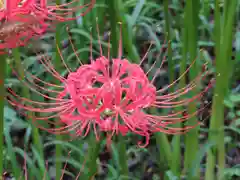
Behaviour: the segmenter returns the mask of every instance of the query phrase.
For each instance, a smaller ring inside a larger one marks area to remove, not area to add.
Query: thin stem
[[[167,135],[163,133],[155,133],[156,142],[158,147],[159,153],[160,151],[159,158],[159,163],[158,163],[160,167],[168,169],[171,165],[172,162],[171,157],[172,150],[171,149],[170,143],[169,143]],[[169,83],[173,82],[174,74],[174,67],[172,59],[172,50],[170,40],[171,40],[170,23],[168,8],[169,3],[168,0],[164,0],[164,7],[165,25],[165,35],[169,43],[168,52],[168,59],[169,75],[170,79]],[[157,113],[156,109],[151,109],[151,114],[155,114]]]
[[[120,170],[120,174],[126,177],[127,177],[129,173],[128,169],[128,165],[127,152],[125,139],[120,133],[118,136],[118,140],[119,158]]]
[[[176,176],[180,177],[181,155],[181,145],[180,147],[181,139],[181,135],[175,135],[172,140],[173,148],[172,158],[173,160],[171,164],[171,170],[174,174]],[[182,38],[183,44],[182,53],[182,57],[180,65],[180,74],[182,74],[185,72],[186,68],[187,61],[188,43],[188,36],[187,19],[187,10],[185,6],[184,15],[184,25],[182,29]],[[179,86],[179,88],[181,88],[185,87],[186,83],[186,79],[185,78],[181,78]],[[183,124],[179,124],[178,127],[181,127],[182,125]],[[180,107],[179,110],[180,111],[181,111]]]
[[[154,134],[155,136],[159,151],[160,151],[160,159],[159,164],[162,164],[164,161],[164,167],[168,168],[171,164],[172,160],[171,155],[172,157],[172,152],[170,144],[167,137],[164,133],[159,132]]]
[[[111,27],[115,29],[114,26],[113,22],[120,22],[122,25],[122,32],[123,50],[125,50],[126,51],[130,61],[135,62],[133,63],[138,63],[140,62],[140,58],[136,48],[133,42],[133,38],[132,29],[134,25],[135,24],[130,24],[126,17],[122,0],[115,0],[113,1],[109,1],[109,9],[111,9],[110,14],[111,20],[110,20],[112,24]],[[119,46],[114,46],[117,44],[113,44],[113,47],[113,48],[117,48]],[[113,50],[113,52],[118,52],[117,50]],[[115,33],[117,32],[113,32],[111,33]],[[116,35],[117,37],[117,34]]]
[[[100,149],[100,142],[97,141],[94,133],[91,133],[91,134],[88,141],[88,152],[87,156],[86,161],[87,174],[84,174],[84,175],[80,177],[85,180],[85,179],[87,180],[93,178],[94,176],[97,172],[97,160]]]
[[[3,160],[3,150],[4,146],[3,141],[4,135],[3,130],[4,132],[4,98],[5,92],[4,83],[5,75],[6,61],[6,57],[5,55],[1,55],[0,64],[1,62],[0,67],[0,98],[0,129],[1,134],[0,137],[0,153],[1,151],[0,159]],[[0,175],[3,174],[3,163],[4,162],[0,163]]]
[[[172,83],[174,80],[174,63],[172,58],[172,54],[171,39],[170,21],[169,13],[168,11],[169,1],[170,0],[164,0],[164,9],[165,25],[165,35],[168,41],[168,57],[167,57],[169,72],[169,83]],[[173,91],[173,89],[170,90]]]
[[[33,138],[33,143],[37,150],[40,155],[41,158],[44,159],[44,155],[42,142],[40,136],[38,128],[36,127],[32,124],[32,128],[33,132],[32,136]],[[13,49],[13,56],[15,61],[16,67],[19,73],[19,77],[22,79],[24,79],[25,75],[24,74],[24,69],[21,63],[20,53],[18,48],[14,48],[16,49]],[[21,91],[22,96],[28,99],[32,98],[30,96],[30,94],[28,88],[29,87],[23,86],[22,89],[22,93]],[[28,117],[33,117],[35,116],[34,112],[27,112]],[[43,175],[45,170],[44,165],[39,165],[42,173]],[[31,123],[31,120],[30,121]]]
[[[117,22],[117,16],[115,12],[115,5],[114,1],[109,1],[109,8],[108,8],[111,15],[110,17],[111,29],[111,43],[113,48],[110,50],[112,50],[111,52],[113,53],[111,53],[113,57],[117,57],[118,53],[118,48],[115,47],[118,47],[118,40],[119,34],[117,30],[118,23]]]
[[[92,21],[91,17],[91,13],[88,13],[84,16],[82,16],[78,18],[82,20],[81,23],[82,21],[81,25],[79,22],[77,25],[78,28],[86,28],[91,25],[91,28],[92,27],[94,26],[92,24],[95,24],[95,21]],[[88,39],[84,36],[80,36],[78,41],[74,41],[74,45],[76,48],[77,49],[82,49],[88,47]],[[83,64],[88,63],[89,59],[89,53],[85,51],[84,51],[79,54],[80,60],[81,60]],[[87,0],[77,1],[78,4],[76,5],[81,6],[87,3],[89,3],[85,1]],[[79,14],[77,11],[76,15],[78,16],[80,15],[80,11]],[[95,29],[93,28],[92,29],[92,31],[95,31]],[[92,12],[95,8],[91,10]],[[97,1],[96,3],[98,3]],[[90,23],[91,22],[92,22],[91,24]]]
[[[137,58],[134,49],[133,51],[132,37],[129,31],[125,29],[129,26],[128,25],[126,21],[124,21],[124,17],[119,13],[122,13],[124,9],[123,9],[121,0],[116,0],[114,1],[109,1],[109,6],[111,29],[111,41],[112,45],[111,54],[114,58],[118,58],[119,54],[119,50],[126,48],[129,53],[128,55],[133,58],[132,61],[137,62],[139,61],[138,56]],[[121,175],[128,176],[128,166],[126,150],[126,145],[124,140],[125,138],[120,135],[118,136],[119,144],[119,155],[120,169]],[[117,26],[121,27],[120,30],[121,31],[119,34]],[[123,41],[123,45],[118,42]],[[118,22],[122,23],[120,24],[122,25],[118,25]],[[120,37],[120,33],[123,34]],[[118,47],[120,46],[118,45],[122,46],[124,47]],[[128,37],[127,39],[125,38]]]
[[[212,107],[212,115],[210,121],[210,125],[209,142],[216,142],[216,146],[215,146],[208,151],[207,156],[206,176],[205,177],[206,180],[219,179],[219,180],[224,179],[223,174],[225,166],[225,155],[224,132],[224,105],[223,101],[228,91],[230,81],[230,77],[232,70],[233,66],[233,62],[231,62],[232,48],[233,28],[233,24],[235,17],[237,4],[237,0],[228,0],[224,1],[224,20],[222,26],[220,25],[221,20],[219,4],[220,0],[215,0],[215,44],[216,42],[215,51],[217,52],[216,57],[216,74],[217,72],[216,83]],[[218,173],[216,178],[214,172],[216,161],[218,162]]]
[[[190,57],[190,61],[193,61],[197,56],[197,52],[198,48],[197,45],[198,29],[198,25],[199,19],[198,21],[199,7],[200,3],[199,0],[190,0],[186,2],[187,19],[188,18],[187,22],[188,36],[188,49]],[[188,179],[199,179],[200,174],[199,173],[199,166],[201,165],[197,165],[197,173],[193,175],[193,174],[189,173],[189,171],[193,166],[193,159],[196,159],[197,154],[199,146],[198,143],[198,138],[199,130],[198,126],[187,133],[185,137],[186,148],[185,152],[184,165],[185,170],[187,174]],[[190,73],[190,78],[191,80],[195,78],[196,78],[197,74],[198,74],[199,70],[195,63],[193,67],[191,68]],[[188,106],[188,113],[191,114],[197,111],[196,103],[190,103]],[[190,118],[186,125],[192,125],[196,124],[198,120],[197,117]],[[192,96],[197,93],[197,89],[193,91],[192,92]]]
[[[89,137],[87,141],[88,143],[88,151],[86,159],[86,163],[87,175],[85,172],[82,176],[81,174],[81,179],[87,180],[92,179],[98,171],[97,170],[98,166],[97,164],[97,160],[100,150],[101,141],[97,141],[94,133],[92,132]],[[104,13],[100,13],[101,11],[103,11],[99,8],[98,10],[97,6],[91,11],[94,12],[90,14],[90,13],[84,16],[83,26],[88,25],[89,21],[93,23],[91,24],[91,35],[95,35],[92,37],[98,37],[99,39],[98,34],[100,37],[102,31],[102,27],[101,25],[99,30],[98,26],[99,27],[97,23],[102,22],[104,18]],[[88,53],[83,54],[83,52],[80,57],[83,62],[86,62],[87,59],[93,60],[90,58],[86,58],[89,57]],[[86,44],[84,44],[84,38],[86,37],[82,37],[81,41],[82,47],[86,46]],[[102,47],[99,43],[100,49],[100,51],[104,50],[100,47]],[[99,4],[104,3],[102,2],[96,2]],[[99,12],[100,14],[97,17],[97,15]],[[96,19],[100,19],[96,21]],[[91,47],[89,48],[92,48],[92,44]],[[84,3],[84,2],[85,1],[81,2]],[[92,25],[93,24],[95,24],[96,25]],[[92,49],[89,50],[92,51]],[[96,33],[97,30],[97,35]]]
[[[60,144],[56,144],[55,155],[56,171],[56,179],[60,179],[61,177],[62,171],[61,173],[62,168],[62,164],[59,160],[62,156],[62,148]],[[55,36],[55,39],[56,47],[60,47],[61,35],[60,31],[61,29],[61,25],[59,24],[57,24]],[[56,55],[54,61],[55,68],[58,72],[62,72],[60,71],[61,59],[60,54],[58,52],[56,48]],[[56,135],[56,140],[61,141],[62,139],[61,135]],[[61,0],[56,0],[56,5],[60,5],[61,4]],[[58,119],[55,120],[58,121]],[[56,128],[58,128],[57,126]]]

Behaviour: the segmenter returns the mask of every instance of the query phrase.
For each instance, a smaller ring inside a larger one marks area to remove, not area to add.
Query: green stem
[[[90,13],[89,13],[82,17],[81,17],[83,21],[82,20],[82,24],[78,24],[77,27],[77,28],[81,29],[85,28],[88,30],[87,28],[91,25],[91,27],[95,27],[96,26],[92,26],[92,24],[95,24],[95,19],[93,22],[90,15],[92,14]],[[75,41],[74,44],[74,45],[76,48],[77,49],[83,49],[90,46],[88,44],[88,39],[84,36],[80,36],[79,39],[79,41]],[[89,52],[84,51],[82,52],[81,52],[79,56],[83,64],[88,63],[89,61]],[[77,3],[78,6],[82,6],[88,3],[86,0],[81,0],[83,1],[78,1]],[[80,14],[80,12],[75,15],[77,15],[79,16]],[[96,31],[94,30],[96,29],[92,28],[92,31]],[[93,11],[92,9],[91,11]],[[93,23],[90,23],[91,22]]]
[[[131,36],[129,31],[125,31],[128,26],[124,20],[123,19],[119,19],[120,15],[120,14],[123,10],[122,8],[121,0],[117,0],[115,1],[109,1],[109,7],[108,5],[110,15],[111,31],[111,43],[113,48],[110,50],[112,50],[111,54],[114,58],[118,58],[118,53],[119,49],[125,49],[123,47],[125,47],[126,48],[129,56],[133,58],[132,60],[138,61],[139,59],[134,52],[135,52],[132,43],[132,36]],[[118,136],[119,146],[119,156],[120,170],[120,174],[126,177],[128,176],[128,164],[126,150],[125,138],[121,135]],[[120,35],[118,32],[118,28],[116,27],[121,26],[116,22],[121,22],[122,24],[120,31],[122,31],[122,37],[120,37]],[[124,46],[119,48],[119,41],[123,41],[123,45]],[[123,39],[119,39],[119,37],[122,38]],[[128,37],[127,39],[125,38]]]
[[[199,0],[190,0],[186,2],[186,8],[188,21],[187,25],[188,33],[188,49],[190,57],[190,61],[192,61],[197,58],[197,53],[198,47],[197,48],[198,27],[198,22],[199,22],[198,18],[199,4],[200,4]],[[185,151],[184,166],[185,170],[187,173],[187,178],[192,180],[197,179],[199,179],[200,174],[199,173],[199,169],[200,163],[198,166],[197,164],[197,169],[196,174],[189,173],[189,171],[193,166],[193,159],[196,159],[199,146],[198,141],[199,128],[194,128],[185,135],[186,150]],[[199,70],[198,70],[196,62],[192,68],[191,67],[190,74],[190,81],[194,79],[197,75]],[[196,102],[195,102],[188,104],[188,114],[192,114],[197,111]],[[194,126],[197,122],[198,121],[197,117],[192,117],[194,118],[189,119],[186,125],[192,125]],[[192,90],[191,96],[194,96],[194,94],[197,94],[197,89],[193,89],[195,90]]]
[[[129,172],[128,169],[128,162],[127,153],[126,144],[124,136],[123,137],[120,133],[118,136],[118,140],[119,142],[118,144],[119,148],[118,146],[119,152],[119,158],[120,170],[120,174],[123,176],[128,177]]]
[[[60,144],[56,144],[55,154],[56,172],[56,178],[57,180],[61,178],[62,170],[62,164],[60,160],[59,160],[63,155],[62,151],[62,146]],[[54,62],[55,68],[58,72],[62,72],[60,71],[61,69],[60,67],[61,63],[61,59],[60,55],[57,51],[57,49],[55,49],[56,56],[55,57]],[[55,40],[56,46],[59,46],[60,48],[61,34],[60,32],[61,28],[61,24],[57,24],[56,29],[57,29],[55,35]],[[60,135],[56,135],[56,139],[57,141],[61,141],[62,140],[62,136]],[[61,4],[61,0],[56,0],[56,5],[60,5]],[[59,119],[56,119],[56,121],[59,121]],[[56,128],[58,128],[57,126]]]
[[[203,3],[203,14],[207,20],[209,19],[210,15],[210,7],[211,9],[210,2],[211,4],[210,0],[205,0],[201,3]],[[206,30],[204,27],[203,32],[201,32],[202,37],[205,39],[207,38],[207,35]]]
[[[166,170],[171,166],[172,162],[172,152],[170,143],[169,143],[167,135],[163,133],[159,132],[154,134],[159,151],[160,152],[159,156],[159,160],[158,164],[161,169]],[[151,108],[150,110],[150,114],[157,114],[157,112],[156,108]]]
[[[110,15],[111,29],[115,29],[114,24],[116,24],[116,22],[118,22],[122,23],[122,34],[123,48],[128,54],[129,60],[130,60],[135,63],[139,63],[140,59],[140,57],[134,44],[133,45],[133,40],[132,29],[134,25],[135,24],[129,24],[126,18],[126,14],[125,13],[123,4],[122,0],[116,0],[112,1],[109,1],[108,3]],[[118,46],[115,46],[119,43],[115,42],[113,45],[113,48],[118,48]],[[116,53],[118,49],[117,50],[113,50],[114,53]],[[113,32],[111,33],[115,33],[117,32]],[[117,36],[117,35],[118,34],[114,35]]]
[[[0,117],[1,115],[0,122],[0,133],[1,131],[0,140],[0,153],[1,151],[0,159],[3,160],[3,150],[4,146],[3,142],[4,134],[3,135],[4,127],[4,108],[5,92],[4,83],[5,75],[6,61],[6,57],[5,55],[1,55],[0,64],[1,62],[0,66],[1,70],[0,68]],[[4,174],[3,173],[3,163],[4,162],[0,163],[0,175]]]
[[[37,150],[42,160],[43,158],[44,160],[44,154],[43,147],[39,132],[38,128],[36,127],[32,124],[32,128],[33,132],[32,136],[33,138],[33,143]],[[15,62],[16,65],[15,66],[18,72],[21,79],[22,80],[24,81],[25,76],[24,72],[24,68],[21,64],[21,62],[20,53],[18,48],[14,48],[16,49],[13,49],[13,55]],[[22,93],[21,91],[22,96],[28,99],[32,98],[31,97],[29,92],[28,87],[24,86],[22,88]],[[42,174],[44,174],[45,169],[45,165],[43,164],[39,164],[40,168]],[[36,116],[35,115],[35,113],[31,112],[27,112],[28,118]],[[30,121],[31,123],[31,119],[29,119]]]
[[[159,167],[165,169],[163,170],[167,170],[170,167],[172,162],[171,155],[172,150],[166,134],[159,132],[160,133],[155,133],[156,142],[160,153],[159,156]],[[171,38],[170,25],[168,7],[169,3],[168,0],[164,0],[164,7],[165,25],[165,35],[168,41],[168,60],[169,74],[170,84],[173,80],[174,76],[174,65],[172,59],[172,53],[171,42],[170,44]],[[153,114],[155,114],[157,113],[156,109],[152,109],[149,111]]]
[[[181,171],[180,173],[181,157],[181,145],[180,147],[181,141],[181,135],[175,135],[173,138],[172,142],[173,146],[172,158],[173,160],[171,164],[171,170],[175,176],[180,177]],[[180,74],[183,74],[185,71],[186,70],[188,45],[188,38],[187,17],[187,10],[185,6],[184,15],[184,25],[182,29],[182,40],[183,44],[182,53],[182,57],[180,65]],[[186,83],[186,79],[184,78],[183,77],[180,81],[179,88],[180,88],[184,87]],[[176,125],[176,127],[181,127],[182,125],[181,123],[180,125]],[[180,107],[179,110],[181,110]]]
[[[154,134],[156,139],[157,144],[160,154],[160,162],[159,164],[161,167],[163,162],[164,164],[163,163],[164,169],[166,166],[166,170],[171,164],[172,160],[171,156],[172,158],[172,152],[170,144],[167,137],[164,133],[159,132]]]
[[[112,47],[114,47],[110,50],[112,50],[111,54],[115,59],[118,55],[118,48],[121,48],[119,47],[118,46],[118,40],[119,34],[117,30],[117,26],[119,26],[117,22],[117,16],[115,12],[115,5],[114,1],[109,2],[109,9],[108,7],[110,16],[111,30],[111,35],[110,33]]]
[[[56,164],[56,179],[60,179],[61,177],[62,164],[59,160],[62,156],[62,148],[60,144],[56,144],[56,150],[55,148],[56,158],[55,156],[56,160],[55,162]],[[60,135],[56,135],[56,140],[60,141],[62,140],[62,136]],[[56,65],[58,61],[59,63],[59,56],[57,52],[56,55],[55,61]],[[57,37],[59,33],[58,32],[57,30],[56,35],[56,44],[59,44],[59,39]],[[56,121],[59,121],[59,119],[56,119]],[[57,68],[56,68],[57,70],[59,69]],[[58,128],[58,126],[55,127]]]
[[[224,105],[223,101],[227,93],[230,81],[230,76],[233,68],[231,60],[232,50],[233,26],[233,22],[235,17],[237,4],[237,0],[228,0],[224,1],[224,18],[223,25],[220,24],[221,21],[219,4],[220,0],[215,0],[215,44],[216,42],[215,51],[217,52],[216,57],[216,71],[217,75],[216,80],[216,86],[214,91],[214,95],[210,123],[209,142],[216,142],[216,146],[210,149],[207,154],[207,162],[205,180],[220,179],[218,180],[224,179],[223,174],[225,166],[225,155],[224,134]],[[218,159],[218,176],[215,178],[214,171],[215,166]]]
[[[168,59],[169,77],[169,81],[170,83],[174,81],[174,63],[172,58],[172,54],[171,39],[170,21],[170,19],[168,10],[169,4],[169,0],[164,0],[164,9],[165,25],[165,36],[167,37],[168,43],[168,56],[167,61]],[[171,93],[173,90],[173,88],[171,88]]]
[[[90,138],[88,141],[88,146],[89,144],[88,151],[88,152],[86,160],[87,174],[84,174],[81,178],[84,180],[88,180],[92,178],[97,172],[97,162],[98,155],[100,151],[100,145],[101,143],[97,141],[94,133],[91,133]]]
[[[118,54],[119,48],[126,51],[129,58],[128,60],[134,63],[138,63],[140,60],[139,54],[137,52],[136,48],[133,43],[133,37],[132,32],[133,26],[136,24],[129,24],[129,21],[127,21],[126,16],[124,12],[124,8],[123,5],[122,0],[117,0],[113,1],[109,1],[109,6],[108,4],[109,9],[111,26],[111,43],[113,48],[112,49],[112,56],[114,57],[118,57]],[[120,171],[122,176],[123,174],[126,178],[127,177],[129,173],[128,168],[128,164],[126,150],[126,144],[124,140],[125,138],[119,134],[118,138],[119,142],[119,153]],[[120,31],[122,31],[122,37],[119,36],[119,32],[117,26],[118,26],[118,22],[122,23]],[[123,41],[123,47],[119,47],[119,41]],[[119,37],[121,38],[123,39],[119,39]],[[165,136],[165,140],[167,139]]]

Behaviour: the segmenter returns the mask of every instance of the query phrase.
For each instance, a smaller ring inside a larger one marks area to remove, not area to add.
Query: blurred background
[[[76,54],[86,64],[90,62],[90,51],[95,59],[100,56],[100,49],[97,32],[99,31],[104,56],[108,56],[109,46],[112,58],[117,57],[120,32],[122,32],[123,50],[123,57],[134,63],[139,63],[142,57],[147,53],[147,57],[142,66],[146,73],[156,61],[157,62],[149,76],[153,77],[162,60],[166,57],[166,61],[156,79],[155,84],[158,89],[165,87],[182,74],[191,63],[196,60],[187,78],[168,90],[168,92],[173,92],[191,82],[198,73],[208,71],[207,76],[201,83],[196,84],[197,87],[193,94],[207,86],[211,79],[215,79],[214,86],[205,93],[202,98],[184,107],[185,113],[198,112],[199,108],[204,107],[204,111],[200,111],[188,122],[190,126],[199,121],[200,125],[184,135],[168,135],[160,132],[152,134],[149,144],[146,148],[139,148],[137,142],[145,139],[130,132],[120,141],[115,136],[112,141],[110,151],[106,146],[107,142],[103,132],[101,141],[97,143],[93,131],[85,138],[79,137],[69,141],[68,135],[54,135],[35,126],[32,122],[32,116],[26,116],[27,111],[11,106],[6,100],[4,108],[4,133],[3,162],[4,170],[3,179],[27,179],[31,180],[54,179],[58,180],[87,179],[103,179],[109,180],[126,179],[149,180],[198,180],[202,179],[209,180],[225,179],[229,180],[240,179],[240,23],[240,1],[234,0],[97,0],[95,6],[88,14],[73,21],[57,24],[56,29],[45,34],[40,38],[31,42],[28,46],[9,50],[10,54],[7,58],[5,88],[11,88],[21,96],[34,100],[45,102],[49,101],[32,90],[22,82],[37,83],[26,71],[47,82],[56,82],[40,60],[41,56],[50,57],[55,68],[62,76],[67,77],[68,72],[60,56],[73,71],[79,67]],[[171,109],[150,109],[150,113],[154,114],[167,115]],[[90,1],[79,0],[79,5]],[[148,53],[147,51],[152,41],[153,45]],[[44,87],[44,83],[36,85]],[[73,13],[77,17],[80,13]],[[202,67],[206,63],[206,69]],[[36,114],[41,117],[41,113]]]

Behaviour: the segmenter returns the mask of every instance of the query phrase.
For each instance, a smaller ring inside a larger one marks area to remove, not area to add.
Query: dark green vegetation
[[[61,47],[61,51],[68,66],[74,69],[79,66],[69,38],[68,27],[75,48],[79,54],[79,58],[85,63],[89,63],[90,42],[93,38],[93,53],[96,58],[99,54],[99,45],[97,39],[97,23],[103,40],[102,45],[106,57],[108,52],[108,36],[111,31],[111,56],[116,57],[118,53],[119,31],[121,21],[124,52],[123,56],[137,64],[145,54],[152,40],[154,44],[144,64],[144,69],[149,69],[163,46],[163,56],[167,55],[167,60],[158,78],[157,87],[162,87],[173,81],[176,76],[185,71],[187,65],[197,57],[197,62],[190,71],[188,78],[182,80],[177,87],[170,88],[168,92],[174,92],[178,87],[183,87],[202,70],[202,65],[206,63],[210,73],[206,80],[213,78],[217,81],[198,103],[190,103],[187,107],[187,113],[194,112],[201,107],[207,105],[203,112],[188,121],[189,125],[193,124],[197,121],[201,121],[201,125],[184,135],[166,135],[162,133],[157,133],[153,135],[147,148],[137,148],[137,142],[142,138],[130,133],[125,138],[119,137],[113,139],[110,153],[105,147],[106,141],[96,142],[93,133],[84,139],[80,138],[70,141],[65,141],[66,136],[54,136],[33,126],[30,118],[25,118],[21,109],[12,108],[6,101],[4,109],[4,127],[5,143],[3,147],[3,166],[5,171],[9,172],[12,176],[24,178],[23,166],[26,159],[27,178],[40,180],[51,177],[58,179],[62,178],[62,168],[66,165],[64,179],[76,179],[83,164],[85,164],[79,179],[89,179],[96,173],[95,179],[140,179],[144,180],[151,179],[177,180],[181,179],[194,180],[203,179],[207,180],[236,179],[240,178],[240,55],[240,3],[236,0],[189,0],[185,1],[179,0],[97,0],[97,3],[92,11],[78,21],[71,22],[58,25],[57,32],[49,32],[42,39],[27,47],[12,50],[11,57],[1,57],[2,69],[7,61],[5,87],[10,87],[23,96],[36,100],[43,97],[33,96],[29,88],[23,85],[13,72],[11,67],[17,68],[20,79],[24,79],[24,70],[28,71],[38,77],[51,82],[53,77],[46,73],[46,68],[40,66],[36,52],[45,53],[53,57],[55,68],[63,75],[68,74],[57,52],[56,43]],[[151,113],[168,114],[167,110],[157,111],[151,108]],[[34,113],[28,113],[29,117],[34,117]],[[0,99],[2,105],[4,99]]]

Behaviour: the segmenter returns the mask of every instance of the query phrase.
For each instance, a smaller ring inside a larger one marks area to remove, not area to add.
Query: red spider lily
[[[62,21],[66,21],[75,19],[78,17],[72,18],[66,16],[70,15],[80,9],[84,9],[87,8],[80,16],[84,15],[92,9],[95,3],[95,0],[92,0],[91,3],[81,6],[79,6],[72,8],[69,7],[79,2],[75,0],[69,3],[57,5],[50,5],[48,0],[6,0],[5,2],[1,1],[0,17],[1,24],[0,27],[0,49],[4,49],[13,48],[26,45],[32,37],[37,37],[41,35],[47,31],[50,27],[50,24],[46,20],[50,20],[53,22]],[[51,28],[55,24],[51,23]]]
[[[72,1],[68,3],[64,3],[56,5],[56,3],[48,0],[6,0],[3,4],[3,0],[0,1],[1,2],[0,19],[10,19],[20,14],[37,14],[37,15],[45,18],[46,19],[62,21],[74,20],[78,17],[66,17],[76,12],[83,9],[84,12],[81,13],[80,16],[84,16],[87,13],[92,9],[96,2],[96,0],[91,0],[91,2],[87,4],[79,6],[80,1],[78,0],[72,0]]]
[[[45,15],[48,19],[62,21],[74,20],[78,17],[67,17],[67,16],[79,11],[79,10],[83,10],[83,12],[78,16],[83,16],[88,13],[92,9],[96,2],[96,0],[91,0],[91,2],[87,4],[83,5],[78,5],[80,2],[80,0],[72,0],[72,1],[68,3],[64,3],[56,5],[56,3],[54,3],[54,0],[50,5],[48,0],[38,0],[41,2],[35,6],[39,11]]]
[[[67,124],[59,128],[46,128],[39,125],[40,128],[56,134],[67,133],[74,131],[76,135],[85,137],[89,132],[92,126],[97,139],[99,138],[99,131],[107,132],[109,139],[115,134],[119,134],[126,135],[129,131],[140,135],[146,137],[146,143],[142,146],[140,141],[138,145],[142,147],[148,144],[151,133],[158,132],[173,134],[185,133],[199,124],[198,122],[195,126],[185,126],[181,128],[172,125],[184,122],[198,114],[203,108],[191,114],[184,114],[185,110],[179,110],[179,107],[184,108],[190,103],[199,100],[203,95],[213,85],[213,80],[203,90],[191,97],[181,99],[181,97],[187,95],[196,88],[199,83],[210,73],[206,70],[200,74],[186,86],[179,89],[174,92],[165,93],[170,87],[177,86],[179,81],[189,72],[196,60],[195,59],[183,74],[165,88],[159,89],[155,87],[154,82],[160,71],[166,59],[163,60],[160,67],[156,72],[152,80],[148,80],[149,72],[153,70],[156,63],[153,63],[152,67],[146,73],[141,67],[145,59],[148,51],[139,64],[130,63],[127,59],[121,59],[122,43],[120,39],[119,46],[119,56],[115,59],[111,59],[102,55],[101,44],[100,45],[100,57],[93,61],[91,52],[91,63],[83,65],[79,59],[75,49],[73,48],[80,65],[76,71],[72,71],[67,65],[59,48],[58,52],[62,58],[62,62],[68,72],[67,79],[59,74],[54,68],[47,57],[43,56],[40,61],[46,69],[51,75],[62,83],[62,85],[53,84],[40,79],[27,71],[26,79],[22,82],[34,92],[42,96],[50,102],[39,102],[20,97],[9,88],[9,102],[13,105],[28,111],[33,111],[41,114],[41,117],[32,117],[35,123],[42,121],[55,125],[51,118],[59,118],[61,123]],[[148,113],[151,108],[168,109],[172,111],[166,115],[155,115]],[[43,84],[43,87],[38,84]],[[72,46],[72,41],[70,40]]]
[[[34,0],[28,0],[24,1],[20,0],[7,0],[4,5],[3,3],[0,12],[0,18],[1,22],[0,29],[0,49],[4,50],[9,48],[13,48],[26,45],[32,37],[37,37],[43,34],[47,30],[49,25],[46,21],[42,16],[37,16],[37,15],[34,10],[33,6],[35,2]]]

